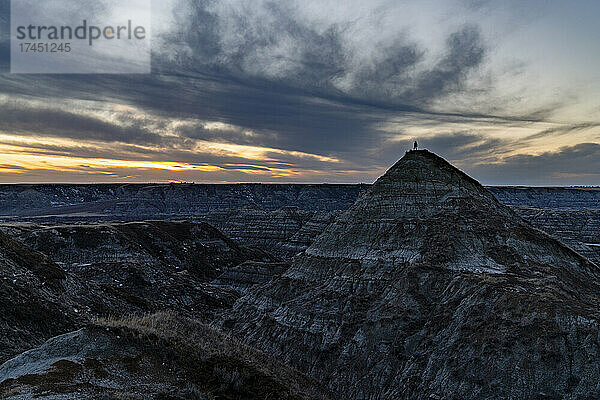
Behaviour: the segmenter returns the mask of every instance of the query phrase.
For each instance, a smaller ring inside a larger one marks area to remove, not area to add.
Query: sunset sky
[[[402,156],[416,138],[422,146],[448,159],[484,184],[547,185],[600,185],[600,4],[596,1],[487,1],[483,0],[413,1],[384,0],[354,1],[169,0],[152,3],[152,75],[10,75],[9,42],[10,2],[0,1],[0,182],[156,182],[179,181],[212,182],[371,182]]]

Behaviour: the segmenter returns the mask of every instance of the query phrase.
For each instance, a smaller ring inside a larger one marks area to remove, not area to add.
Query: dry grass
[[[96,321],[97,326],[107,328],[133,340],[140,341],[146,345],[151,344],[156,351],[168,354],[175,359],[175,364],[186,372],[192,384],[217,398],[232,399],[330,399],[330,395],[321,385],[290,367],[263,353],[241,343],[235,339],[199,322],[179,316],[172,312],[160,312],[142,317],[132,316],[118,319],[104,318]]]

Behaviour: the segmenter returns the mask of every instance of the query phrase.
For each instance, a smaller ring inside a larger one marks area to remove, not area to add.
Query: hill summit
[[[281,358],[326,384],[339,394],[353,399],[394,398],[436,399],[447,398],[475,399],[484,398],[584,398],[589,395],[600,396],[599,323],[600,269],[566,246],[530,226],[473,179],[430,151],[409,151],[348,209],[329,225],[305,252],[296,257],[291,268],[277,279],[253,289],[237,302],[231,315],[223,320],[223,326],[245,338],[248,343]]]

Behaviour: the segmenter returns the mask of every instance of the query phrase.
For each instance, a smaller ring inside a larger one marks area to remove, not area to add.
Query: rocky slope
[[[283,262],[268,262],[247,261],[236,266],[226,270],[221,275],[211,282],[211,284],[220,287],[232,288],[240,293],[247,293],[253,286],[262,284],[271,280],[276,276],[280,275],[288,269],[290,265]]]
[[[93,315],[99,315],[148,312],[166,309],[174,309],[187,315],[206,318],[223,309],[229,308],[239,295],[236,291],[210,285],[211,281],[228,269],[248,260],[274,261],[267,253],[241,248],[210,225],[202,223],[146,221],[134,223],[109,223],[78,225],[13,225],[4,229],[30,247],[45,254],[58,263],[71,280],[67,288],[70,298],[81,305],[81,311]]]
[[[542,230],[566,244],[591,261],[600,267],[600,209],[564,210],[566,209],[543,209],[531,207],[516,207],[515,211],[534,226]]]
[[[596,187],[592,188],[562,187],[488,187],[488,190],[503,204],[511,206],[527,206],[548,209],[562,209],[566,210],[589,209],[600,209],[600,188]]]
[[[212,226],[201,222],[175,221],[140,221],[142,222],[83,224],[72,225],[66,224],[49,225],[27,224],[18,224],[6,225],[1,228],[15,238],[38,251],[42,252],[63,265],[76,265],[98,263],[119,263],[138,262],[178,270],[186,269],[191,274],[205,280],[218,276],[221,270],[227,267],[239,264],[255,254],[260,257],[260,253],[239,246]]]
[[[198,400],[207,399],[330,399],[328,392],[314,381],[268,356],[250,348],[200,323],[167,312],[141,318],[130,318],[122,320],[103,320],[77,331],[53,338],[40,347],[22,354],[0,366],[0,398],[5,399],[129,399]]]
[[[68,293],[66,273],[46,256],[25,246],[7,235],[0,232],[0,362],[8,357],[40,343],[49,337],[72,330],[83,319],[76,311],[78,306],[71,299]]]
[[[367,185],[294,185],[233,184],[229,185],[161,184],[141,184],[67,185],[0,185],[0,218],[20,220],[30,218],[50,220],[76,220],[87,218],[94,220],[115,219],[133,220],[196,216],[220,209],[237,209],[245,207],[253,207],[265,210],[275,210],[288,206],[294,206],[309,210],[332,210],[347,209]]]
[[[254,208],[230,209],[218,210],[210,213],[201,219],[216,227],[229,237],[237,242],[246,246],[256,246],[284,259],[289,260],[295,255],[305,250],[312,242],[339,213],[335,211],[309,211],[294,207],[285,207],[275,211],[271,211]]]
[[[132,223],[111,223],[68,225],[13,224],[3,226],[0,237],[0,361],[34,346],[55,335],[73,330],[91,318],[109,315],[139,314],[168,309],[189,317],[210,320],[217,313],[230,308],[240,295],[240,291],[280,273],[287,267],[265,252],[241,247],[207,223],[151,221]],[[227,273],[217,286],[210,282]],[[262,267],[244,269],[253,263]],[[243,266],[229,273],[238,263]]]
[[[266,250],[286,260],[290,260],[297,254],[305,250],[342,211],[308,211],[296,209],[293,214],[303,218],[294,218],[289,216],[282,218],[285,214],[285,210],[267,211],[252,209],[242,209],[238,210],[221,210],[209,214],[205,219],[242,245],[255,246]],[[534,226],[566,244],[596,264],[600,266],[600,209],[548,209],[520,206],[516,206],[512,209],[521,217]],[[274,220],[281,224],[278,230]]]
[[[222,326],[266,352],[276,356],[325,383],[342,397],[357,399],[389,398],[456,399],[506,398],[517,399],[552,398],[574,399],[600,396],[599,326],[600,269],[567,247],[526,223],[512,210],[500,204],[490,192],[436,155],[425,151],[411,151],[400,160],[314,241],[282,276],[253,289],[236,303],[233,312],[223,318]]]
[[[600,190],[563,188],[507,188],[489,188],[496,197],[507,204],[513,204],[512,209],[528,222],[566,244],[600,266],[600,195]],[[288,261],[308,247],[342,211],[338,210],[330,211],[307,210],[296,207],[286,207],[274,211],[245,207],[240,209],[221,209],[215,210],[200,218],[208,222],[242,245],[260,247]],[[555,208],[532,207],[528,204],[536,204]]]

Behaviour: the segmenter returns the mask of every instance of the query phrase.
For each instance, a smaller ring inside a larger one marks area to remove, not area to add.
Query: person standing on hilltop
[[[416,140],[414,141],[413,150],[417,150],[418,148],[418,144]]]

